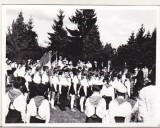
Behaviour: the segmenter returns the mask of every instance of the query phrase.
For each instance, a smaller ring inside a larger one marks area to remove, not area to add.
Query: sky
[[[38,42],[40,46],[44,46],[44,47],[48,44],[44,42],[50,41],[48,39],[48,34],[46,33],[50,32],[52,33],[54,32],[52,28],[53,23],[53,19],[57,19],[57,14],[61,8],[64,12],[65,16],[64,21],[64,28],[76,29],[77,25],[72,23],[69,21],[69,17],[70,17],[75,14],[75,10],[78,9],[95,9],[97,20],[96,24],[98,25],[100,35],[100,39],[103,45],[107,43],[111,43],[112,47],[115,48],[123,44],[126,44],[128,39],[132,32],[133,32],[137,33],[139,28],[141,27],[141,24],[144,24],[144,28],[146,29],[146,34],[149,30],[151,33],[156,26],[157,28],[157,20],[158,20],[157,16],[158,14],[157,7],[137,6],[74,6],[42,5],[19,5],[15,6],[11,5],[7,5],[3,8],[3,13],[5,13],[5,17],[6,31],[7,32],[8,25],[9,26],[11,26],[13,19],[14,21],[17,17],[19,12],[21,11],[23,12],[24,20],[26,24],[31,16],[33,18],[34,26],[33,30],[38,34]]]

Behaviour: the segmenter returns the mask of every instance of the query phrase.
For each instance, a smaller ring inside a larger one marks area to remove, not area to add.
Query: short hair
[[[102,85],[93,85],[92,88],[93,91],[100,91],[102,89]]]
[[[119,74],[117,75],[118,79],[121,79],[122,75],[121,77],[121,74]]]
[[[17,89],[18,89],[25,84],[26,81],[24,77],[15,77],[14,79],[13,86]]]
[[[39,71],[40,69],[40,67],[36,67],[36,71]]]
[[[43,66],[43,71],[47,71],[45,70],[48,69],[48,66]]]
[[[128,73],[124,76],[126,76],[126,78],[130,78],[130,74]]]
[[[45,85],[41,83],[40,84],[36,84],[36,87],[37,95],[42,96],[44,95],[47,89],[46,85]]]

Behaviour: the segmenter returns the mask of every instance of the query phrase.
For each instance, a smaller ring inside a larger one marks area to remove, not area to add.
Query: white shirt
[[[24,77],[27,82],[31,82],[32,80],[31,76],[28,74],[27,73]]]
[[[83,79],[79,82],[81,82],[81,84],[83,87],[85,94],[86,96],[87,94],[87,88],[89,85],[88,81],[86,80],[88,79]]]
[[[58,76],[54,75],[55,76],[50,76],[50,83],[54,85],[58,85],[59,84],[59,80]]]
[[[47,74],[44,72],[42,76],[42,83],[45,84],[49,82],[49,78]]]
[[[114,90],[113,86],[108,87],[108,89],[104,84],[101,91],[101,95],[104,96],[112,97],[112,101],[114,98]]]
[[[92,68],[92,64],[90,63],[88,63],[86,64],[87,68]]]
[[[143,68],[142,72],[143,70],[144,79],[148,78],[148,71],[149,73],[148,68]]]
[[[92,85],[97,83],[96,79],[95,78],[91,78],[91,80],[89,80],[89,85]]]
[[[60,84],[62,85],[66,85],[70,86],[71,84],[71,79],[70,78],[60,77]]]
[[[122,83],[123,85],[126,79],[126,76],[125,75],[127,74],[123,74],[122,77]]]
[[[78,77],[76,76],[74,76],[72,81],[75,85],[79,83]]]
[[[15,109],[21,113],[22,121],[26,122],[25,121],[25,117],[26,103],[26,98],[22,93],[14,100],[13,105],[10,106],[10,109]],[[9,96],[8,95],[8,91],[5,95],[5,105],[6,103],[5,111],[5,115],[9,114],[8,113],[8,110],[10,102],[11,102]],[[21,90],[15,89],[13,89],[19,91]]]
[[[124,84],[125,84],[125,86],[127,89],[128,96],[130,97],[130,93],[131,83],[129,80],[126,80]]]
[[[106,108],[106,101],[102,98],[99,102],[96,108],[96,112],[95,111],[95,106],[94,106],[90,103],[89,98],[87,98],[85,104],[86,110],[85,108],[85,113],[87,117],[90,117],[96,113],[96,114],[98,117],[103,118],[105,116]],[[94,94],[93,92],[92,96],[99,96],[100,98],[100,95],[98,94]]]
[[[140,116],[143,117],[143,121],[149,123],[147,122],[158,123],[160,126],[160,116],[159,118],[160,112],[160,87],[156,86],[154,86],[150,85],[150,86],[145,87],[140,90],[139,95],[138,101],[139,113]]]
[[[111,82],[112,86],[115,88],[120,85],[124,85],[119,81],[117,80],[113,80],[115,81]]]
[[[130,122],[131,113],[132,111],[132,107],[130,103],[126,101],[124,103],[120,104],[118,103],[116,99],[114,100],[112,100],[109,104],[109,110],[110,122],[112,123],[116,122],[115,121],[114,117],[118,116],[121,117],[125,117],[125,122]]]
[[[38,72],[34,75],[33,80],[34,82],[38,84],[41,83],[41,78],[39,73]]]
[[[33,81],[32,80],[31,76],[28,74],[26,74],[24,78],[25,78],[26,82],[25,84],[28,91],[29,90],[29,86],[28,88],[29,85],[29,82]]]
[[[20,68],[19,68],[17,72],[18,76],[23,77],[24,77],[25,73],[25,67],[23,66]]]
[[[48,100],[44,99],[39,107],[39,108],[38,112],[41,118],[47,121],[45,122],[48,123],[50,119],[50,108]],[[27,106],[27,123],[31,122],[30,121],[30,116],[36,116],[37,114],[37,107],[36,107],[34,99],[31,99],[28,105]]]

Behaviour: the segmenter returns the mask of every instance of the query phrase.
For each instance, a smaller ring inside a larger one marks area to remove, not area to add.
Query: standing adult
[[[139,92],[138,103],[139,113],[140,121],[146,123],[153,123],[153,125],[160,126],[160,120],[159,116],[160,106],[160,92],[159,94],[160,87],[156,85],[155,79],[156,73],[155,68],[154,66],[151,72],[148,77],[149,79],[148,83],[146,83],[145,87],[142,88]]]
[[[136,82],[133,89],[133,97],[137,97],[138,96],[138,92],[143,88],[144,82],[144,77],[142,69],[143,67],[142,63],[141,62],[138,66],[138,72],[137,76],[133,77],[136,79]]]

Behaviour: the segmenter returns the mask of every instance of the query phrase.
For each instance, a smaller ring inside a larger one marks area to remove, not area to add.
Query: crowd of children
[[[68,106],[72,112],[80,111],[85,113],[86,117],[86,123],[94,123],[98,122],[107,123],[123,122],[127,123],[131,122],[131,119],[134,112],[137,111],[140,103],[137,95],[146,83],[149,83],[150,79],[148,77],[149,72],[147,68],[137,67],[134,74],[129,73],[128,69],[124,68],[121,72],[110,68],[111,66],[110,64],[106,67],[97,68],[97,62],[95,61],[93,66],[90,62],[84,63],[80,61],[75,65],[73,65],[72,61],[68,62],[66,58],[62,60],[61,56],[56,65],[50,67],[46,66],[41,66],[37,63],[33,64],[29,61],[18,64],[9,60],[6,61],[6,95],[5,99],[6,107],[6,123],[49,123],[50,119],[50,109],[56,110],[58,106],[64,112]],[[133,107],[127,99],[132,98],[132,90],[131,92],[133,86],[139,86],[134,89],[133,87],[133,98],[136,103]],[[142,74],[143,80],[143,85],[139,85],[139,78]],[[136,88],[140,87],[140,89]]]

